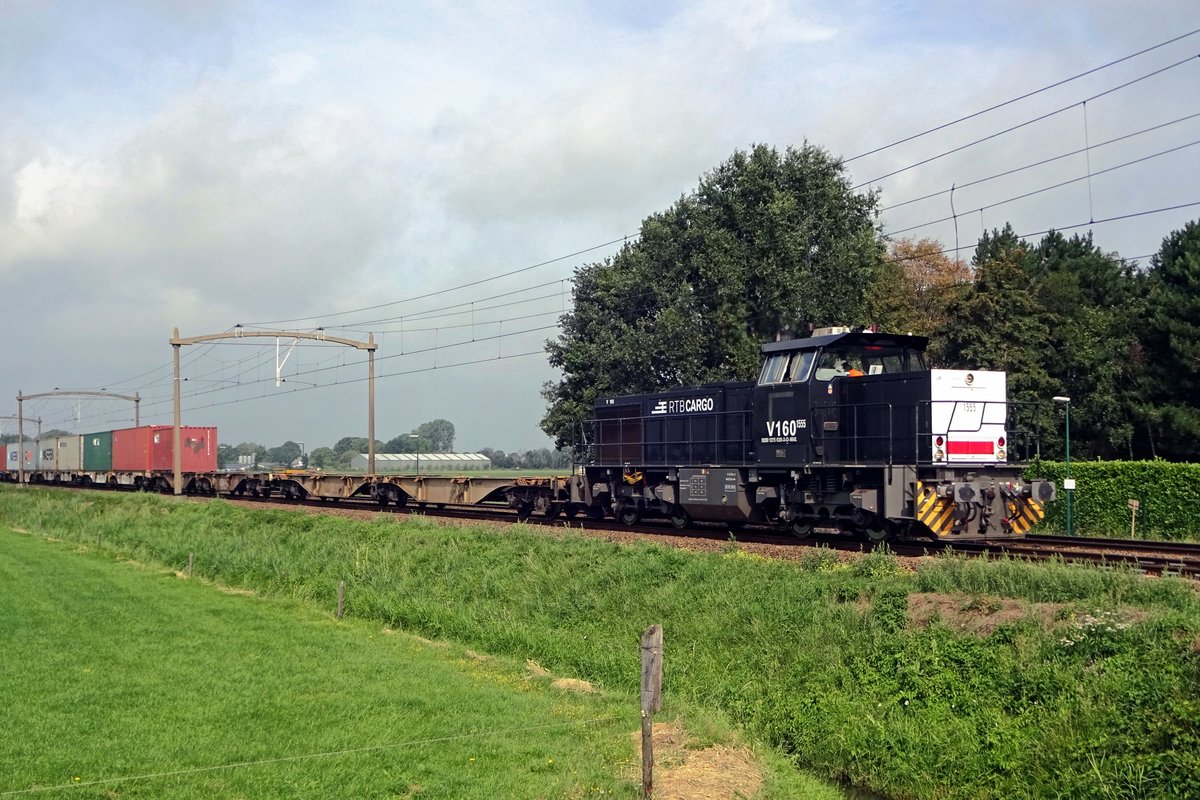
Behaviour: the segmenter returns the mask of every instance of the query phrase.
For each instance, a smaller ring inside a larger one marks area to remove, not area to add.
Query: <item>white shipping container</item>
[[[83,437],[79,435],[57,437],[56,444],[57,463],[56,470],[66,472],[82,472],[83,442]]]
[[[37,442],[26,438],[22,445],[15,442],[8,445],[8,469],[13,472],[18,472],[21,466],[21,455],[24,454],[24,468],[26,472],[37,469],[38,463]]]
[[[57,437],[44,437],[36,442],[38,465],[39,471],[54,471],[58,469],[57,462],[57,456],[58,452],[57,443]]]

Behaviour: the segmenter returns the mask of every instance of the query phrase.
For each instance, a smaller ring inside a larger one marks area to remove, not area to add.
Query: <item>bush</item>
[[[1085,461],[1072,463],[1069,471],[1078,484],[1072,499],[1075,532],[1081,535],[1128,538],[1131,519],[1128,501],[1133,498],[1141,502],[1137,514],[1137,536],[1167,540],[1200,540],[1200,464],[1177,463],[1161,461],[1119,462]],[[1065,471],[1065,463],[1044,461],[1030,466],[1026,477],[1043,477],[1054,481],[1058,489],[1058,500],[1048,506],[1046,519],[1034,532],[1062,532],[1066,530],[1066,497],[1062,488]]]

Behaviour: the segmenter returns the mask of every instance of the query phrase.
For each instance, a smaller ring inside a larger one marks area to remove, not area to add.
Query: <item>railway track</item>
[[[448,520],[513,524],[517,522],[562,530],[567,529],[615,538],[649,537],[664,544],[710,550],[728,546],[729,541],[768,548],[772,557],[803,558],[808,547],[821,546],[844,552],[861,552],[871,549],[872,545],[850,537],[818,534],[802,540],[771,529],[752,526],[736,530],[724,525],[704,524],[677,529],[665,521],[660,524],[642,522],[632,527],[611,519],[597,520],[581,516],[573,518],[535,514],[522,520],[513,508],[466,506],[419,503],[381,508],[369,500],[328,499],[314,502],[277,497],[244,498],[230,497],[231,501],[252,506],[299,509],[314,513],[352,511],[374,514],[426,514]],[[948,552],[987,557],[1007,557],[1031,561],[1059,560],[1102,567],[1131,569],[1150,575],[1170,575],[1200,580],[1200,543],[1175,542],[1038,535],[1031,535],[1021,539],[990,542],[909,540],[887,543],[889,550],[900,557],[919,557]],[[80,488],[48,485],[42,488]]]

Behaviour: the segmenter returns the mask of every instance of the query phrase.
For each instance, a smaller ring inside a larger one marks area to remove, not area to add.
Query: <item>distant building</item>
[[[484,470],[491,468],[491,460],[482,454],[474,453],[377,453],[375,457],[376,461],[376,473],[428,473],[433,474]],[[368,455],[359,454],[352,457],[350,466],[353,470],[368,471]]]

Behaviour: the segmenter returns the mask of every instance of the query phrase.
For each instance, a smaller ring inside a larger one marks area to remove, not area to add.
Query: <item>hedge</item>
[[[1141,503],[1137,513],[1137,536],[1163,540],[1200,540],[1200,464],[1157,461],[1097,461],[1071,462],[1070,473],[1077,483],[1072,499],[1075,534],[1083,536],[1105,536],[1129,538],[1131,513],[1128,503],[1133,498]],[[1065,463],[1042,461],[1026,470],[1026,478],[1040,477],[1053,480],[1058,490],[1058,499],[1048,507],[1045,520],[1034,529],[1033,533],[1061,533],[1066,531],[1066,494],[1062,487],[1065,474]]]

